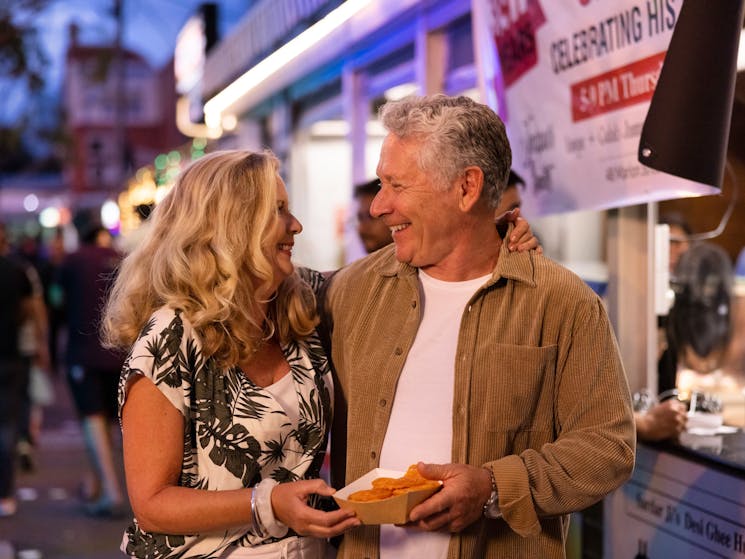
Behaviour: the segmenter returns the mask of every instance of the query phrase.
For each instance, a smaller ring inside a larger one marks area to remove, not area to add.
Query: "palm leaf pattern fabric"
[[[295,423],[269,391],[253,384],[238,367],[222,370],[203,356],[199,339],[189,322],[177,309],[161,308],[153,314],[132,348],[121,373],[119,391],[119,410],[126,400],[129,381],[137,374],[150,379],[184,417],[184,449],[180,485],[201,490],[227,490],[255,486],[262,478],[272,478],[280,482],[317,478],[323,461],[331,418],[332,386],[328,361],[317,336],[283,345],[282,349],[289,364],[299,406],[299,418]],[[216,558],[229,545],[253,546],[276,541],[270,538],[263,540],[251,531],[248,525],[218,532],[178,536],[144,532],[134,519],[126,531],[121,550],[133,557],[164,558]]]

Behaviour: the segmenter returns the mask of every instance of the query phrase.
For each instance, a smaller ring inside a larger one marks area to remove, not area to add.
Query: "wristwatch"
[[[483,507],[483,514],[486,518],[493,519],[497,519],[503,517],[499,508],[498,495],[498,491],[493,471],[489,468],[485,468],[488,472],[490,476],[491,486],[492,491],[490,496]]]

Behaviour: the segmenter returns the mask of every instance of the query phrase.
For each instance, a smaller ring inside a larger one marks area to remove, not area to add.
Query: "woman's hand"
[[[275,486],[271,494],[271,501],[275,516],[280,521],[288,526],[299,535],[327,538],[335,536],[361,524],[352,510],[341,510],[326,512],[312,508],[307,505],[307,500],[310,495],[315,494],[326,496],[332,496],[336,491],[320,479],[315,479],[280,484]]]
[[[503,227],[506,233],[507,224],[513,223],[514,227],[509,239],[507,239],[509,250],[522,252],[527,250],[534,249],[541,255],[543,250],[533,233],[527,220],[521,217],[519,208],[506,212],[497,217],[495,221],[497,227],[501,232]]]
[[[685,405],[677,399],[673,398],[655,405],[645,412],[635,412],[635,421],[639,440],[651,441],[651,442],[677,438],[686,427],[687,417]]]

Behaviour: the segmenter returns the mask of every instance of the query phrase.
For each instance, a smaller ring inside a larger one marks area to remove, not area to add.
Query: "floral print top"
[[[237,366],[223,371],[216,367],[211,359],[204,359],[198,337],[187,319],[177,310],[162,307],[152,315],[129,354],[122,371],[119,387],[119,413],[127,397],[128,381],[135,375],[147,376],[184,416],[184,446],[180,485],[203,490],[228,490],[255,486],[261,479],[269,477],[281,482],[318,477],[324,456],[331,418],[332,386],[328,361],[317,336],[283,345],[282,349],[289,364],[299,407],[299,419],[294,423],[279,403],[268,391],[252,383]],[[216,558],[228,545],[253,546],[277,540],[270,538],[263,540],[252,532],[249,525],[213,533],[185,535],[168,535],[142,531],[135,518],[126,531],[121,550],[133,557],[153,559],[170,558]]]

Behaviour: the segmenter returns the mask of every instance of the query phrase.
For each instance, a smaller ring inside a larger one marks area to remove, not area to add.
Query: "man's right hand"
[[[411,521],[408,525],[427,531],[445,530],[452,533],[460,532],[483,516],[483,506],[491,494],[491,479],[488,472],[483,468],[460,464],[418,464],[419,471],[425,478],[442,480],[443,488],[431,497],[412,509],[410,516]]]

